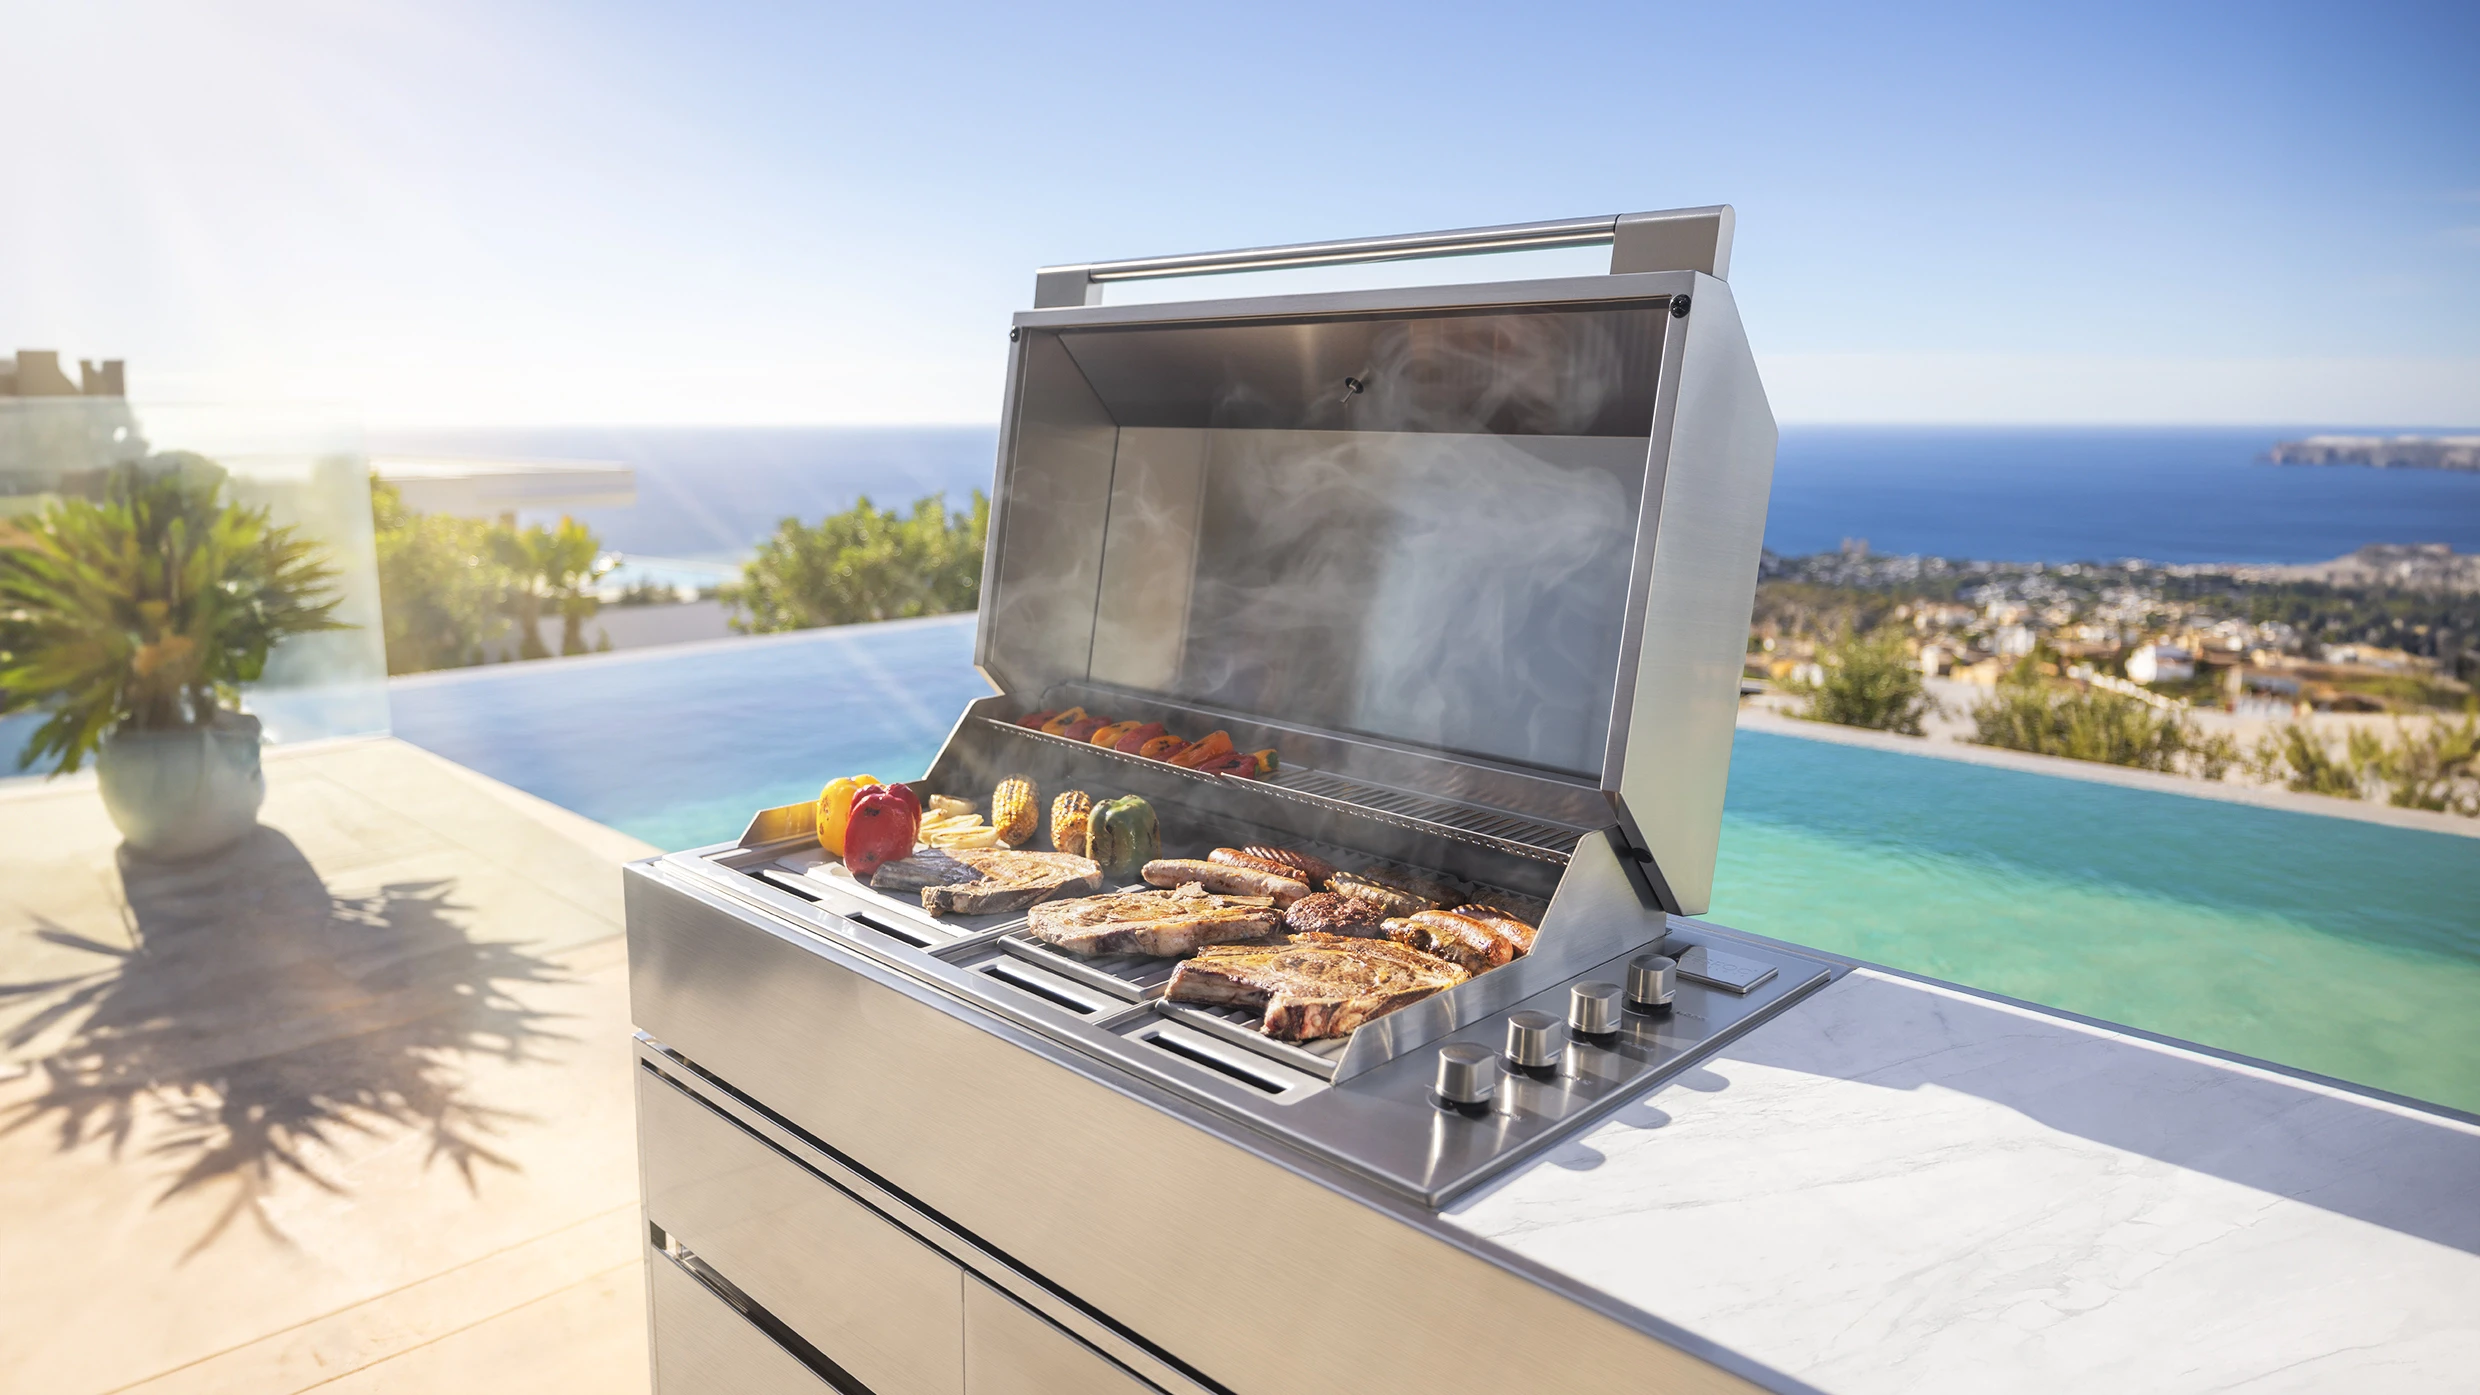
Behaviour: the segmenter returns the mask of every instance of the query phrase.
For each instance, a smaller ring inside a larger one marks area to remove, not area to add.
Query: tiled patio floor
[[[390,739],[270,750],[264,828],[209,866],[170,870],[126,861],[89,780],[0,791],[0,1173],[6,1259],[0,1278],[0,1391],[68,1395],[108,1392],[642,1391],[647,1387],[628,1073],[628,1020],[618,865],[644,845]]]

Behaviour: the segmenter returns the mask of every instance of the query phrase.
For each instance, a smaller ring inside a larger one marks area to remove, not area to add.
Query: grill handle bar
[[[1235,272],[1434,258],[1572,246],[1611,245],[1613,274],[1687,269],[1726,279],[1735,218],[1729,204],[1703,207],[1125,260],[1041,268],[1037,273],[1034,308],[1043,309],[1098,304],[1105,283]]]

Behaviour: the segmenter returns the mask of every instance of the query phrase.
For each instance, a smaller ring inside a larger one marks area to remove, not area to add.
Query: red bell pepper
[[[1016,719],[1016,724],[1031,729],[1038,729],[1059,715],[1060,709],[1049,709],[1025,714]]]
[[[845,864],[855,877],[867,880],[882,864],[909,856],[917,841],[920,816],[917,802],[909,789],[899,786],[871,786],[855,796],[844,838]]]
[[[1114,743],[1114,750],[1136,754],[1144,745],[1166,735],[1165,725],[1156,721],[1139,725],[1123,734]]]
[[[1254,754],[1234,751],[1206,761],[1195,768],[1205,773],[1216,774],[1228,774],[1246,778],[1257,778],[1260,772]]]

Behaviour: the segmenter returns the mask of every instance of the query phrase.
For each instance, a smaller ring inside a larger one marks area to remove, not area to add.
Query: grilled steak
[[[1290,869],[1287,874],[1314,887],[1321,887],[1337,871],[1332,865],[1310,854],[1287,848],[1252,845],[1239,850],[1243,855]]]
[[[1459,916],[1486,921],[1515,939],[1521,952],[1528,952],[1538,931],[1535,924],[1503,909],[1475,902],[1469,902],[1455,907],[1453,913]]]
[[[1316,893],[1294,902],[1285,912],[1285,927],[1294,932],[1377,938],[1384,938],[1384,912],[1371,903],[1336,893]]]
[[[1293,1041],[1343,1035],[1374,1018],[1464,981],[1469,975],[1455,965],[1387,941],[1308,933],[1295,935],[1279,946],[1210,946],[1176,968],[1165,993],[1171,1001],[1262,1008],[1264,1034]]]
[[[1037,904],[1029,914],[1027,931],[1049,944],[1082,957],[1127,953],[1166,957],[1187,955],[1201,946],[1253,938],[1275,931],[1281,925],[1282,911],[1270,907],[1239,904],[1190,884],[1171,890],[1118,893]]]
[[[1454,912],[1429,910],[1383,922],[1389,939],[1448,960],[1474,975],[1506,964],[1523,952],[1513,935],[1495,922],[1463,916]]]
[[[1328,891],[1370,903],[1388,917],[1404,917],[1420,911],[1438,909],[1438,902],[1376,881],[1359,874],[1339,872],[1329,878],[1326,883]]]
[[[892,892],[919,890],[924,908],[934,915],[972,915],[1019,911],[1057,896],[1090,893],[1101,888],[1101,867],[1092,860],[1068,854],[993,848],[987,849],[925,850],[881,866],[871,879],[872,888]]]
[[[1173,888],[1195,882],[1207,890],[1243,896],[1271,896],[1278,905],[1286,906],[1310,893],[1310,888],[1300,881],[1251,868],[1190,859],[1164,859],[1148,862],[1142,869],[1143,880],[1156,887]]]

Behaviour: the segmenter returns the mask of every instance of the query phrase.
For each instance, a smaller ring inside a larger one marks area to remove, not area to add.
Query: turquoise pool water
[[[1712,919],[1748,930],[2461,1107],[2480,1108],[2480,841],[1757,733],[1737,737]],[[732,839],[754,809],[811,797],[828,777],[861,769],[895,779],[920,775],[965,703],[989,691],[970,667],[971,617],[823,631],[729,645],[483,669],[399,681],[391,686],[397,735],[667,849]]]

